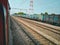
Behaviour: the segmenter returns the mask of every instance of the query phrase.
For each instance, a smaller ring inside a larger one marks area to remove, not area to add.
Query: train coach
[[[10,7],[8,1],[9,0],[0,0],[0,45],[8,45],[8,15]]]
[[[43,17],[42,16],[42,21],[48,23],[55,25],[60,26],[60,15],[58,14],[59,15],[55,14],[57,15],[42,15]],[[39,20],[40,20],[40,19],[39,18]]]
[[[42,21],[42,22],[51,24],[55,25],[60,26],[60,14],[54,14],[56,15],[51,14],[47,14],[49,15],[45,14],[35,14],[31,15],[24,15],[20,16],[22,17],[34,20],[38,21]]]
[[[60,26],[60,15],[58,14],[57,16],[56,14],[53,18],[53,24],[56,25]]]

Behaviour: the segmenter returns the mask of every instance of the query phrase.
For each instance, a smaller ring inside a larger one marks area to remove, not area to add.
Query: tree
[[[26,15],[26,13],[22,12],[18,12],[18,14],[22,15]]]
[[[40,14],[43,15],[43,13]]]
[[[55,15],[53,12],[51,15]]]
[[[45,11],[45,15],[48,15],[47,11],[46,13]]]
[[[18,13],[13,13],[16,15]]]

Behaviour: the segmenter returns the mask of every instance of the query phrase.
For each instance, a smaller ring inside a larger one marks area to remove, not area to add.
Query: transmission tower
[[[33,10],[34,12],[33,6],[34,0],[30,0],[29,7],[29,9],[23,9],[17,8],[13,8],[11,9],[20,10],[20,12],[25,11],[29,13],[27,14],[33,14],[34,13]],[[27,0],[23,0],[25,1]]]
[[[31,0],[30,0],[30,4],[29,7],[30,5],[29,10],[29,14],[33,14],[33,9],[34,11],[33,6],[33,2],[35,1]]]

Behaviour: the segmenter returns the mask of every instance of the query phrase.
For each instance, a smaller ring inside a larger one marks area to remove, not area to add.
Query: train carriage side
[[[50,24],[54,24],[54,16],[56,15],[49,15],[49,20],[48,20]]]
[[[4,45],[5,41],[5,37],[4,39],[5,35],[4,34],[5,32],[4,28],[5,30],[4,25],[4,16],[3,12],[4,14],[2,3],[0,3],[0,45]]]
[[[39,14],[38,15],[38,20],[41,21],[42,21],[43,17],[43,15]]]
[[[8,45],[8,0],[0,0],[0,45]]]
[[[60,15],[55,15],[54,18],[54,24],[60,26]]]
[[[48,23],[49,23],[49,15],[45,15],[45,22]]]
[[[42,21],[45,22],[46,22],[46,15],[44,13],[43,16]]]

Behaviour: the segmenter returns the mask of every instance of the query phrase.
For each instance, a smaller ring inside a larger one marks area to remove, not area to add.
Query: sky
[[[32,0],[34,1],[33,4],[34,5],[33,8],[33,10],[34,8],[33,13],[37,13],[38,14],[48,12],[49,14],[53,13],[58,14],[60,14],[60,0]],[[9,3],[11,8],[10,13],[12,14],[18,12],[20,12],[20,10],[19,9],[28,9],[30,8],[29,4],[30,6],[30,0],[9,0]],[[22,12],[28,13],[30,12],[25,10]],[[13,9],[13,8],[20,8],[16,9]]]

